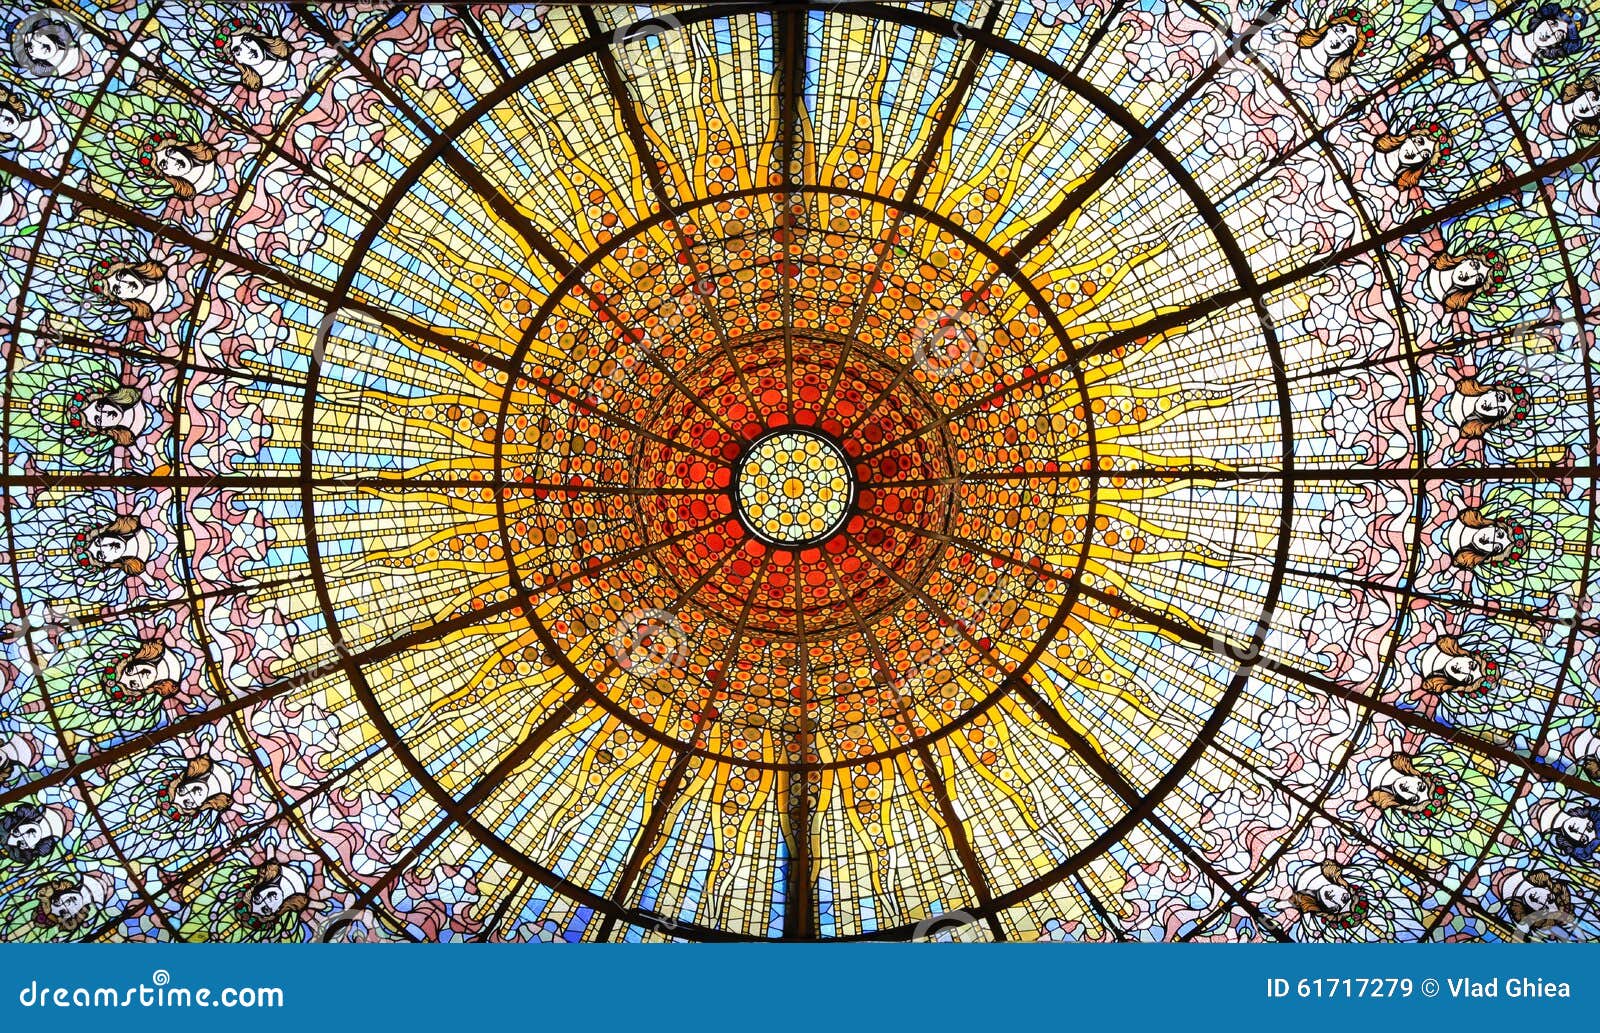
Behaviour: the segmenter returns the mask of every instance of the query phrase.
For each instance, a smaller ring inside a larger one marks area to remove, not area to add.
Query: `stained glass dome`
[[[0,228],[5,308],[5,540],[0,546],[0,940],[605,940],[830,939],[1337,941],[1595,938],[1600,772],[1594,545],[1597,33],[1589,6],[1471,0],[1123,0],[711,5],[222,5],[129,0],[98,6],[7,4],[0,68]]]

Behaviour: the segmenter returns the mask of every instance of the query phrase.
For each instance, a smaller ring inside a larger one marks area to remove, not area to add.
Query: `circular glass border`
[[[840,442],[827,433],[808,426],[789,424],[760,434],[745,446],[734,461],[728,491],[734,513],[740,524],[755,538],[767,547],[796,551],[819,547],[839,534],[858,511],[859,480],[854,461]],[[801,435],[816,440],[837,459],[844,470],[848,489],[848,496],[838,516],[825,532],[805,538],[793,540],[775,539],[762,532],[748,516],[740,497],[743,469],[748,458],[765,444],[782,435]]]

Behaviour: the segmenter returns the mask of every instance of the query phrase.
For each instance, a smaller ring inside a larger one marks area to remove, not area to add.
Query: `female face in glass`
[[[139,695],[149,691],[158,679],[158,671],[155,664],[147,661],[135,661],[126,665],[118,680],[118,684],[126,694]]]
[[[174,802],[180,807],[187,810],[198,810],[205,802],[209,795],[205,784],[197,780],[185,780],[179,784],[173,795]]]
[[[104,399],[95,399],[85,407],[83,416],[85,424],[92,429],[103,430],[123,426],[124,410],[116,404]]]
[[[47,836],[47,832],[38,821],[27,821],[19,824],[10,830],[6,838],[6,845],[15,850],[32,850]]]
[[[37,27],[27,35],[24,46],[27,56],[34,62],[41,65],[57,66],[67,57],[67,51],[55,34],[45,31],[43,27]]]
[[[155,168],[163,175],[176,178],[188,178],[196,172],[197,166],[187,154],[175,148],[165,147],[157,151],[154,161]]]
[[[253,38],[247,35],[241,35],[233,38],[228,45],[230,55],[235,62],[240,65],[253,67],[264,63],[266,55],[260,44]]]
[[[122,301],[131,300],[139,297],[145,286],[141,280],[125,269],[112,274],[107,280],[107,288],[112,297]]]
[[[250,908],[252,914],[258,917],[268,917],[276,914],[283,904],[283,892],[275,883],[255,889],[251,897]]]
[[[1426,167],[1431,161],[1437,147],[1432,137],[1422,134],[1414,134],[1407,137],[1397,151],[1397,160],[1401,166],[1412,169]]]
[[[1390,792],[1403,803],[1410,805],[1420,804],[1426,799],[1427,789],[1426,780],[1420,776],[1412,775],[1402,775],[1390,785]]]
[[[1329,26],[1328,30],[1324,37],[1324,45],[1328,54],[1335,57],[1343,56],[1353,51],[1360,34],[1356,26],[1341,22],[1337,22]]]
[[[1489,277],[1489,268],[1486,262],[1475,256],[1468,256],[1449,270],[1449,281],[1453,287],[1465,290],[1475,289],[1486,283]]]
[[[1588,844],[1596,839],[1596,829],[1592,820],[1583,814],[1564,813],[1557,824],[1557,828],[1561,835],[1576,844]]]
[[[1337,914],[1344,912],[1350,905],[1352,898],[1350,890],[1346,887],[1334,884],[1330,884],[1318,889],[1317,898],[1320,905],[1326,912]]]
[[[88,896],[79,888],[73,888],[58,892],[51,899],[49,909],[51,914],[59,921],[71,920],[88,908]]]
[[[1489,555],[1497,555],[1505,551],[1511,545],[1511,537],[1507,531],[1498,525],[1491,525],[1474,529],[1472,533],[1471,542],[1473,548]]]
[[[1544,19],[1534,26],[1530,39],[1535,49],[1542,51],[1558,46],[1567,38],[1573,26],[1570,16],[1563,13]]]
[[[120,536],[111,534],[101,534],[88,543],[87,554],[97,563],[108,566],[121,561],[130,555],[130,543]]]
[[[1443,665],[1443,673],[1454,683],[1464,685],[1476,683],[1483,677],[1483,667],[1476,658],[1469,656],[1449,657]]]
[[[1484,417],[1497,418],[1505,416],[1512,412],[1514,407],[1514,400],[1509,392],[1498,388],[1491,388],[1476,399],[1475,406],[1476,412]]]

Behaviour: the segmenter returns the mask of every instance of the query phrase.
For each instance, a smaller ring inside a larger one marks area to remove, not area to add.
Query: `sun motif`
[[[835,443],[814,432],[803,430],[777,430],[753,443],[739,461],[733,496],[741,518],[753,533],[773,544],[796,545],[821,543],[837,531],[847,517],[854,495],[854,478],[843,450]]]

